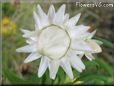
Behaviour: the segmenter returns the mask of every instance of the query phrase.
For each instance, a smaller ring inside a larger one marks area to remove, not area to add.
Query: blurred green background
[[[41,0],[39,1],[32,1],[32,0],[28,2],[20,2],[20,0],[11,0],[13,1],[9,2],[2,3],[2,20],[0,20],[2,27],[2,75],[0,79],[2,82],[2,84],[73,84],[114,84],[114,69],[113,71],[114,63],[114,10],[113,12],[114,7],[107,8],[101,7],[88,8],[86,7],[77,7],[74,2],[72,2],[68,0],[64,0],[60,2],[53,1],[49,0],[49,2]],[[26,45],[25,40],[22,36],[22,32],[19,30],[22,28],[31,30],[35,30],[34,29],[33,10],[35,10],[37,4],[40,4],[43,9],[47,13],[50,4],[54,4],[56,11],[64,2],[66,5],[66,12],[70,14],[70,18],[80,12],[82,13],[81,17],[78,23],[79,24],[91,25],[92,29],[97,29],[97,32],[94,38],[99,40],[103,42],[103,46],[102,44],[101,46],[103,50],[102,53],[95,55],[96,58],[93,62],[89,61],[85,58],[83,58],[83,61],[86,66],[86,68],[82,73],[78,73],[77,71],[73,69],[74,76],[75,76],[74,80],[70,80],[63,70],[63,69],[60,68],[57,74],[57,76],[55,80],[51,80],[49,77],[49,71],[47,70],[45,74],[44,74],[42,78],[38,78],[37,75],[37,70],[39,65],[40,59],[35,61],[28,64],[24,64],[23,62],[25,58],[26,58],[28,54],[22,53],[17,53],[15,49],[25,45]]]

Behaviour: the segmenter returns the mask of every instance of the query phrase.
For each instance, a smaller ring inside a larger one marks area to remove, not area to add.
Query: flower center
[[[70,44],[70,38],[68,34],[65,30],[60,27],[55,25],[50,25],[52,26],[45,27],[41,32],[39,36],[39,40],[38,44],[39,48],[39,52],[43,55],[47,56],[52,59],[58,59],[64,57],[64,56],[67,52],[69,48]]]

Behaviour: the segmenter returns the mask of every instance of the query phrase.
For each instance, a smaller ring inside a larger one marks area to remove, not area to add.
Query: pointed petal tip
[[[27,57],[24,61],[24,63],[28,63],[32,61],[31,60],[30,61]]]
[[[97,31],[98,30],[95,30],[91,33],[94,35]]]
[[[41,75],[38,71],[38,76],[39,78],[42,77],[42,73]]]
[[[21,32],[25,32],[25,30],[21,28],[21,30],[20,28]]]
[[[94,59],[89,59],[91,61]]]
[[[78,22],[81,15],[81,13],[78,13],[78,14],[69,19],[68,23],[67,21],[66,23],[69,28],[70,25],[70,27],[76,24],[78,23],[76,22]]]
[[[30,62],[28,58],[27,57],[24,61],[24,63],[29,63]]]
[[[18,52],[18,49],[16,49],[16,52]]]
[[[24,63],[29,63],[25,58]]]
[[[89,61],[92,61],[96,58],[88,58]]]
[[[66,61],[68,60],[64,58],[61,60],[61,64],[60,64],[63,69],[71,80],[72,78],[73,80],[74,76],[72,70],[72,69],[71,65],[69,61]]]
[[[66,4],[63,4],[62,6],[65,11],[66,8]]]
[[[84,64],[83,70],[85,70],[85,66]]]
[[[55,80],[55,77],[51,76],[53,77],[49,77],[53,80]]]
[[[54,9],[55,11],[55,8],[53,4],[51,4],[49,8],[50,9]]]
[[[96,34],[97,30],[93,30],[95,31],[89,32],[91,34],[89,38],[90,39]]]
[[[70,76],[70,79],[73,80],[74,79],[74,75]]]
[[[82,70],[78,71],[81,73],[82,73]]]
[[[26,33],[31,32],[28,30],[26,30],[22,28],[21,29],[20,28],[21,32],[25,34]]]
[[[81,15],[81,13],[78,13],[76,16],[78,20],[79,20],[79,19]]]
[[[41,8],[40,4],[37,4],[37,7],[40,8]]]
[[[61,5],[64,7],[66,7],[66,4]]]
[[[66,4],[63,4],[59,7],[61,8],[62,7],[66,7]]]
[[[64,12],[65,11],[66,5],[67,4],[64,4],[60,6],[59,11],[61,8]]]
[[[42,57],[39,65],[38,73],[38,77],[42,77],[44,73],[45,73],[48,66],[48,60],[44,57]]]
[[[59,68],[59,61],[55,60],[49,62],[49,67],[50,77],[51,79],[55,79]]]
[[[42,77],[45,72],[42,73],[42,72],[38,70],[38,74],[37,74],[39,78]]]
[[[36,14],[36,11],[33,11],[33,16],[37,15]]]
[[[93,47],[94,52],[92,53],[98,53],[102,52],[102,50],[100,46],[101,45],[99,45],[93,40],[89,40],[90,45]]]
[[[45,13],[39,4],[37,6],[37,10],[38,14],[42,17],[46,17],[46,14]]]
[[[76,14],[80,16],[81,16],[81,13]]]
[[[43,76],[45,72],[41,73],[43,72],[38,71],[38,76],[39,78]]]
[[[76,16],[78,17],[78,20],[80,18],[81,14],[82,13],[78,13]]]
[[[54,5],[52,4],[49,6],[52,8],[54,8]]]
[[[21,50],[22,49],[18,48],[17,47],[16,52],[21,52]]]
[[[50,21],[52,22],[53,18],[55,15],[55,9],[53,5],[54,4],[50,5],[48,12],[48,15],[47,13],[49,20]]]
[[[17,48],[16,51],[17,52],[25,52],[27,51],[23,50],[22,46],[21,48]]]
[[[94,51],[97,53],[101,53],[102,51],[101,47],[99,46],[100,47],[96,50]]]
[[[53,4],[51,4],[49,8],[49,10],[51,10],[55,12],[55,8]]]
[[[102,52],[101,46],[100,48],[99,53]]]
[[[97,53],[101,53],[102,52],[102,48],[99,46],[100,47],[96,50],[94,51]]]

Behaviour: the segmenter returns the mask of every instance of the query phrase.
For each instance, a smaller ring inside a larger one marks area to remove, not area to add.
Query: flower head
[[[35,29],[34,31],[22,30],[23,34],[24,32],[23,38],[24,36],[27,40],[25,41],[29,44],[25,46],[17,49],[18,52],[24,52],[31,53],[25,60],[24,62],[27,63],[35,60],[41,58],[41,60],[38,71],[38,77],[41,77],[45,72],[47,68],[49,68],[50,78],[55,79],[55,78],[60,65],[61,66],[68,76],[72,79],[73,79],[73,76],[72,67],[76,69],[77,71],[81,72],[85,69],[85,65],[83,63],[81,59],[83,56],[84,55],[90,60],[94,59],[94,56],[93,58],[92,53],[97,53],[101,52],[101,48],[100,47],[96,42],[96,41],[92,39],[92,38],[96,31],[90,32],[92,33],[88,32],[88,31],[90,27],[89,26],[81,25],[76,25],[79,19],[81,14],[80,13],[75,16],[71,18],[69,18],[69,14],[67,13],[65,13],[65,7],[67,7],[63,4],[58,10],[56,13],[53,5],[50,6],[47,14],[41,9],[40,5],[37,6],[37,10],[33,12],[35,23]]]
[[[3,20],[1,21],[2,23],[1,22],[2,28],[2,33],[6,35],[10,35],[10,34],[14,33],[14,32],[16,28],[16,23],[8,18],[9,17],[3,17]]]

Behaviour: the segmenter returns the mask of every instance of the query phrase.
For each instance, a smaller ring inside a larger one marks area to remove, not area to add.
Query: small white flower
[[[38,71],[38,77],[41,77],[45,72],[47,68],[49,68],[50,76],[51,79],[55,79],[55,78],[60,65],[71,79],[73,79],[73,75],[71,66],[81,73],[85,68],[85,66],[81,60],[84,54],[89,60],[95,59],[94,58],[92,55],[92,53],[98,53],[102,51],[100,47],[96,42],[95,40],[91,39],[95,33],[95,31],[91,32],[93,33],[88,32],[89,26],[80,25],[76,25],[79,19],[81,14],[80,13],[75,16],[71,18],[69,18],[69,14],[67,12],[65,15],[65,7],[67,7],[63,4],[58,10],[56,13],[53,5],[50,6],[47,15],[41,8],[39,4],[37,7],[37,11],[36,11],[33,13],[35,21],[35,29],[34,31],[22,30],[23,34],[24,32],[23,38],[24,36],[27,40],[25,41],[29,44],[25,46],[17,49],[16,51],[18,52],[22,52],[31,53],[25,60],[24,62],[27,63],[35,60],[41,58],[41,60]]]

